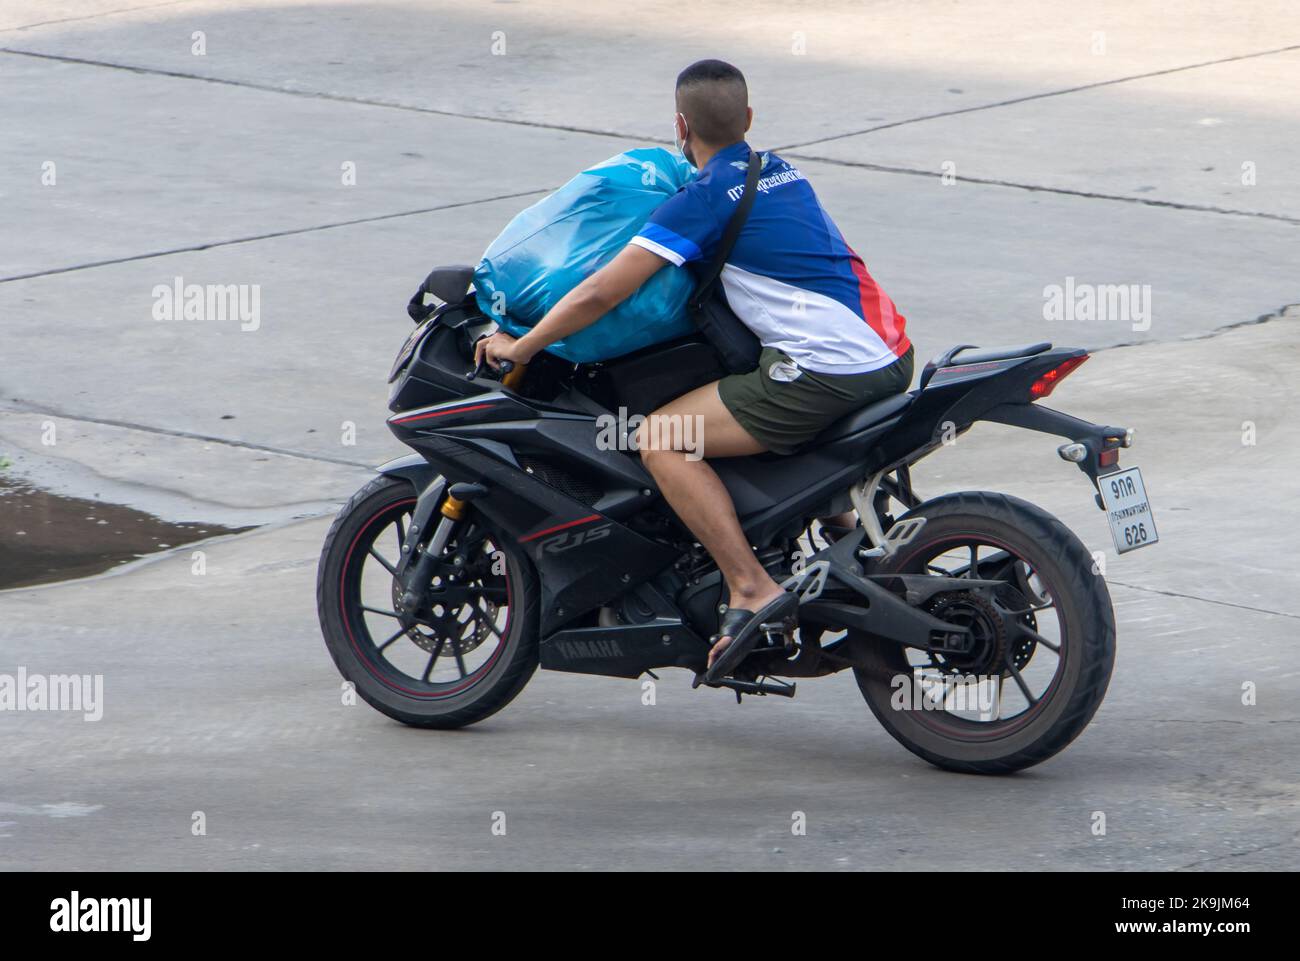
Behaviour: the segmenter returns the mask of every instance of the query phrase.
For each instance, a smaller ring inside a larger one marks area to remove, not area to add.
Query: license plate
[[[1150,506],[1139,469],[1132,468],[1101,476],[1099,480],[1100,491],[1117,551],[1121,554],[1157,543],[1158,536]]]

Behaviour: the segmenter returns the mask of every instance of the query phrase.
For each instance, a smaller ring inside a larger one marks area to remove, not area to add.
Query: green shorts
[[[758,368],[746,374],[729,375],[718,382],[719,395],[723,403],[745,430],[767,449],[779,454],[790,454],[821,432],[837,419],[871,404],[908,390],[913,374],[913,350],[910,346],[906,353],[884,368],[863,373],[832,375],[800,369],[781,352],[771,348],[762,349]]]

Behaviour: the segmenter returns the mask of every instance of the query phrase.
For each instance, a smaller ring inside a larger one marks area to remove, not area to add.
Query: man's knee
[[[660,429],[660,417],[657,412],[648,417],[638,428],[636,434],[636,443],[643,465],[653,474],[670,460],[685,456],[670,443],[665,443],[666,439]]]
[[[638,449],[643,466],[654,475],[667,459],[676,456],[681,456],[678,452],[661,448],[652,443],[650,438],[644,437],[639,430],[637,438],[638,442]]]
[[[643,453],[648,451],[672,454],[692,454],[691,459],[699,460],[702,452],[703,418],[696,414],[684,413],[669,413],[662,409],[651,414],[642,422],[637,431],[638,448]]]
[[[635,435],[637,448],[640,453],[644,463],[649,463],[653,455],[664,452],[655,427],[659,414],[655,412],[644,418],[637,428]]]

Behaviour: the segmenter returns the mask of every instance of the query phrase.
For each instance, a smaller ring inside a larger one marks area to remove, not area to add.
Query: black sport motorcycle
[[[466,726],[499,711],[519,693],[537,668],[635,679],[666,667],[687,668],[702,686],[707,654],[727,599],[718,569],[659,495],[630,440],[641,415],[723,373],[709,344],[689,337],[603,363],[574,365],[544,352],[525,368],[499,372],[473,367],[473,344],[496,326],[474,303],[470,267],[444,267],[430,273],[408,308],[417,324],[390,371],[390,430],[416,452],[386,464],[341,510],[325,541],[318,572],[318,608],[324,639],[341,674],[372,707],[406,724],[437,729]],[[991,350],[957,346],[925,365],[918,388],[845,416],[792,456],[763,455],[714,461],[761,563],[800,599],[796,638],[774,632],[729,676],[712,685],[743,695],[795,695],[795,680],[852,670],[869,708],[900,744],[937,766],[955,771],[1004,774],[1056,755],[1084,729],[1104,697],[1115,657],[1115,623],[1107,587],[1085,546],[1060,521],[1030,503],[995,492],[960,492],[925,500],[913,489],[910,466],[980,420],[1063,436],[1059,454],[1090,478],[1123,552],[1157,539],[1139,472],[1119,469],[1119,450],[1132,444],[1132,431],[1089,423],[1035,403],[1088,357],[1086,351],[1039,344]],[[832,542],[814,521],[852,509],[862,523]]]

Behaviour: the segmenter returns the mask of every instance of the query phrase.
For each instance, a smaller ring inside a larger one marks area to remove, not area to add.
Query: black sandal
[[[795,613],[799,602],[798,595],[784,591],[781,596],[775,598],[756,612],[732,607],[722,617],[718,631],[711,639],[711,645],[715,645],[721,638],[730,636],[733,640],[703,676],[704,683],[713,684],[730,674],[753,650],[763,633],[764,625],[777,624],[787,634],[794,629],[796,622]]]

